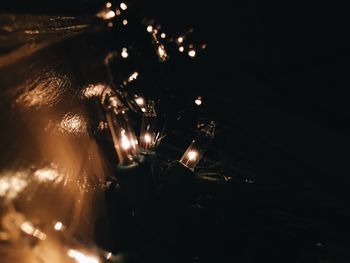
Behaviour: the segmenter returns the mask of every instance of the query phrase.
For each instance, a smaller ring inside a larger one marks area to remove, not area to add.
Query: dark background
[[[202,257],[203,262],[349,262],[348,241],[350,212],[347,200],[349,196],[348,139],[349,103],[347,93],[349,86],[349,48],[347,43],[348,25],[344,8],[316,3],[283,3],[243,1],[239,2],[219,1],[139,1],[133,0],[129,5],[142,17],[154,18],[169,34],[178,35],[191,26],[195,29],[193,38],[208,45],[207,52],[195,61],[174,61],[165,69],[173,72],[171,78],[164,81],[183,105],[198,95],[203,96],[203,101],[210,115],[218,121],[219,125],[215,146],[223,151],[227,163],[253,180],[252,184],[238,183],[225,192],[215,195],[215,214],[222,212],[223,220],[202,229],[202,240],[197,240],[206,252]],[[52,14],[94,14],[103,3],[96,1],[20,1],[1,1],[2,10],[23,13]],[[202,220],[207,223],[218,219],[209,213]]]

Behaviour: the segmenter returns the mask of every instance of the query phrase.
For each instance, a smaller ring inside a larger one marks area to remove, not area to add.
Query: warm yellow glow
[[[188,152],[188,160],[191,161],[195,161],[197,159],[198,153],[197,151],[193,150],[192,150]]]
[[[177,41],[178,43],[182,43],[184,40],[184,38],[180,36],[180,37],[177,38]]]
[[[166,38],[166,34],[165,33],[161,33],[160,37],[161,35],[161,38],[165,39],[163,38]]]
[[[81,252],[73,249],[69,249],[67,252],[67,255],[72,258],[76,260],[79,263],[98,263],[100,262],[97,258],[92,256],[88,256]]]
[[[13,199],[17,197],[28,185],[27,173],[23,172],[10,172],[0,173],[0,197],[4,197],[6,199]]]
[[[196,55],[196,51],[194,50],[190,50],[188,53],[189,56],[191,57],[195,57]]]
[[[101,84],[94,85],[90,84],[92,85],[89,85],[85,88],[82,91],[82,95],[87,98],[98,97],[101,95],[104,90],[105,90],[106,86],[105,86]]]
[[[136,99],[135,97],[135,101],[140,107],[144,105],[145,105],[145,101],[143,97],[137,97]]]
[[[121,54],[121,55],[123,58],[127,58],[129,54],[128,53],[127,48],[123,48]]]
[[[54,228],[56,231],[59,231],[63,230],[64,227],[63,226],[62,222],[59,222],[59,221],[55,223]]]
[[[180,46],[179,49],[180,52],[183,52],[184,51],[184,47],[182,46]]]
[[[110,19],[114,17],[115,17],[115,12],[111,10],[110,9],[107,13],[106,11],[105,18],[106,19]]]
[[[164,61],[165,59],[166,61],[167,55],[164,45],[163,47],[163,45],[159,45],[158,48],[158,54],[160,59]]]
[[[122,10],[126,10],[128,8],[126,4],[122,2],[121,4],[120,2],[120,7]]]
[[[121,13],[121,12],[118,8],[115,12],[118,17]]]
[[[128,81],[128,82],[132,82],[132,81],[137,79],[138,75],[139,75],[138,72],[134,71],[136,72],[134,72],[129,76]]]
[[[113,5],[109,2],[106,3],[106,8],[109,8]]]
[[[199,106],[202,104],[202,98],[201,97],[197,97],[195,100],[195,104]]]
[[[39,229],[35,229],[35,232],[34,230],[33,236],[41,240],[45,240],[46,238],[47,237],[45,233],[41,232]]]
[[[27,222],[23,222],[20,228],[21,228],[22,231],[29,235],[32,235],[34,233],[35,229],[34,227],[30,222],[26,221]]]
[[[63,118],[60,124],[59,125],[59,130],[63,132],[73,133],[77,135],[82,133],[86,132],[87,126],[86,122],[81,116],[77,114],[67,113]]]
[[[61,181],[62,178],[59,173],[57,169],[54,169],[50,167],[46,167],[37,170],[34,172],[34,176],[36,179],[38,181],[42,183],[49,182],[57,181],[57,180]]]
[[[146,108],[141,108],[142,113],[143,112],[146,112]]]
[[[128,20],[126,19],[124,19],[122,23],[123,23],[124,26],[128,24]]]
[[[147,143],[151,143],[152,142],[152,138],[151,137],[147,132],[144,136],[144,141]]]
[[[150,32],[150,34],[153,30],[153,26],[152,25],[148,25],[147,28],[147,32]]]
[[[126,134],[125,130],[122,130],[121,133],[121,146],[124,150],[128,150],[131,146],[131,142],[130,141],[126,135],[125,132]]]

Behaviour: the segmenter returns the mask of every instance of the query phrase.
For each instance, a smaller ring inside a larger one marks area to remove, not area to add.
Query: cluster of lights
[[[107,21],[107,26],[109,27],[113,27],[114,23],[113,25],[112,19],[121,15],[122,13],[122,11],[126,11],[128,8],[127,4],[123,2],[120,3],[118,8],[114,9],[113,10],[113,6],[111,2],[107,2],[102,10],[96,14],[96,16],[106,21]],[[125,27],[128,23],[128,20],[123,18],[122,23]]]

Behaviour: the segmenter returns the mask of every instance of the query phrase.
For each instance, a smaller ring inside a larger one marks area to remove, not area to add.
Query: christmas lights
[[[180,160],[180,162],[191,170],[195,170],[194,169],[197,165],[201,159],[207,148],[214,136],[216,123],[212,120],[208,125],[200,130],[200,134],[195,138],[185,152]]]
[[[157,141],[156,123],[157,115],[155,109],[155,103],[154,101],[150,101],[147,106],[144,113],[143,114],[141,127],[140,138],[139,137],[140,143],[140,148],[142,153],[151,153],[156,145]]]

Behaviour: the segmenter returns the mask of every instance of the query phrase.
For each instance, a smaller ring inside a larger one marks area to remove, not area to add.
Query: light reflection
[[[62,180],[62,174],[61,176],[57,169],[54,169],[50,167],[46,167],[37,170],[34,172],[34,176],[37,181],[43,183],[47,182],[51,182],[55,181],[57,182]]]
[[[87,128],[87,126],[86,122],[82,117],[81,115],[77,114],[67,113],[63,118],[60,124],[59,123],[59,128],[62,132],[66,132],[75,134],[76,135],[86,132]]]
[[[35,228],[31,222],[27,221],[26,221],[21,224],[20,228],[23,232],[27,234],[35,237],[41,240],[45,240],[47,236],[46,235],[46,234],[39,230],[40,229]]]
[[[4,197],[6,199],[11,199],[9,200],[16,198],[28,185],[27,174],[23,172],[6,172],[2,174],[0,174],[0,197]]]
[[[104,85],[100,84],[95,85],[91,84],[92,85],[89,85],[85,88],[82,91],[83,96],[87,98],[98,97],[102,94],[106,87]]]
[[[86,255],[83,253],[79,251],[73,249],[69,249],[67,252],[67,255],[72,258],[76,260],[79,263],[99,263],[100,261],[95,257]]]
[[[131,146],[131,142],[130,141],[126,135],[126,134],[125,130],[122,130],[121,133],[121,146],[124,150],[128,150]]]

